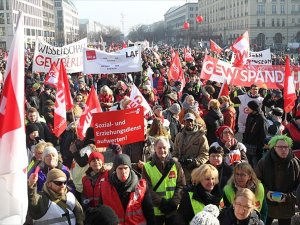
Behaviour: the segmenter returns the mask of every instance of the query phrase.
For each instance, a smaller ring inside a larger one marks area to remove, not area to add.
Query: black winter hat
[[[26,126],[26,134],[28,135],[35,131],[39,131],[39,129],[38,125],[37,125],[33,123],[29,124]]]
[[[255,111],[259,111],[260,109],[260,107],[258,103],[256,103],[258,102],[253,100],[249,102],[248,102],[247,106],[252,110]]]
[[[116,214],[109,206],[103,205],[99,205],[98,207],[94,208],[89,208],[86,213],[86,217],[85,224],[88,225],[96,225],[100,224],[105,225],[117,225],[119,224],[119,220],[117,215]]]
[[[272,113],[273,115],[281,117],[282,116],[284,112],[282,111],[284,110],[278,107],[272,109]]]
[[[115,169],[120,165],[125,165],[129,166],[130,169],[132,169],[130,157],[128,155],[124,154],[118,154],[120,155],[116,155],[114,159],[113,166],[114,170]]]

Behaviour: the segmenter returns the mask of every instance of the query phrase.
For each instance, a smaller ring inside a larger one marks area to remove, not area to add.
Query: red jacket
[[[83,194],[85,198],[89,200],[89,206],[92,207],[97,207],[99,204],[99,199],[101,195],[101,186],[102,182],[107,181],[108,181],[108,171],[104,171],[104,173],[100,174],[96,181],[95,185],[93,187],[91,181],[87,176],[85,176],[82,178],[83,190]]]
[[[101,190],[103,204],[108,206],[112,208],[118,216],[120,225],[142,225],[146,224],[146,220],[143,214],[142,207],[142,203],[145,195],[146,189],[146,179],[141,179],[137,185],[134,192],[130,193],[129,201],[125,212],[122,204],[117,191],[116,191],[115,187],[108,182],[103,182]]]

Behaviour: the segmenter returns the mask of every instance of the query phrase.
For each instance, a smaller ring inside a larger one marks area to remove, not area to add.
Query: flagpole
[[[74,108],[73,106],[72,110],[71,110],[74,121],[76,133],[77,138],[79,138],[77,128],[78,124],[76,119],[75,116],[74,112]]]

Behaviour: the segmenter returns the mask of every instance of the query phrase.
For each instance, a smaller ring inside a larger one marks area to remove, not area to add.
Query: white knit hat
[[[42,157],[43,161],[44,159],[47,155],[48,155],[52,153],[56,155],[57,157],[58,155],[58,151],[52,146],[48,146],[44,149]]]
[[[191,222],[190,221],[190,225],[220,225],[219,221],[217,218],[217,217],[219,214],[219,209],[216,207],[218,206],[212,205],[211,204],[204,207],[203,211],[202,211],[195,215]]]

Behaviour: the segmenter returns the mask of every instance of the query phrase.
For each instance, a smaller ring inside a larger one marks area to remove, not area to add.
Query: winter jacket
[[[222,115],[221,111],[211,110],[210,109],[204,119],[206,125],[207,131],[207,138],[209,145],[216,141],[217,140],[216,131],[219,127],[223,125],[224,121],[223,115]]]
[[[286,201],[282,203],[272,202],[267,199],[268,207],[268,216],[272,218],[283,219],[289,219],[295,214],[296,192],[297,187],[300,182],[300,163],[299,159],[295,158],[291,151],[287,158],[284,159],[279,157],[273,148],[266,154],[266,156],[259,161],[257,166],[255,169],[258,179],[260,179],[263,184],[265,188],[265,192],[272,191],[283,192],[286,196]]]

